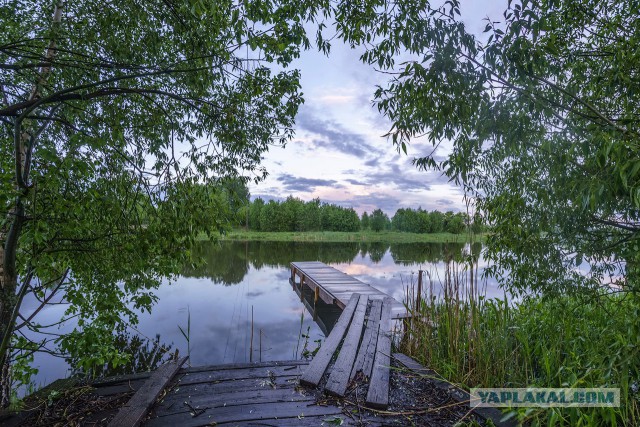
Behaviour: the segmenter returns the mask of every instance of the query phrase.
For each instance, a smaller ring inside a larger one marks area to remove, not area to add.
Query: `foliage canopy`
[[[325,5],[314,1],[252,2],[208,1],[167,2],[154,0],[111,2],[89,0],[54,3],[44,8],[41,1],[1,2],[0,7],[0,152],[0,234],[2,269],[0,288],[0,363],[26,361],[33,351],[53,348],[47,340],[33,344],[21,332],[40,330],[36,314],[58,293],[70,304],[65,317],[75,317],[78,326],[72,333],[54,338],[58,345],[86,368],[126,358],[112,345],[114,332],[135,321],[135,310],[148,310],[154,299],[152,290],[163,276],[173,274],[189,256],[191,243],[198,232],[213,233],[225,225],[229,199],[218,184],[229,179],[262,179],[266,173],[258,163],[270,144],[283,144],[291,138],[293,119],[302,100],[298,72],[286,67],[309,43],[303,25]],[[19,310],[23,298],[38,298],[42,307],[28,314]],[[1,399],[7,404],[6,380]],[[264,62],[279,64],[274,72]]]
[[[351,25],[341,27],[346,39],[368,47],[361,60],[396,74],[374,94],[377,107],[394,123],[388,135],[401,151],[413,138],[427,138],[435,148],[414,161],[419,168],[437,168],[463,187],[485,213],[494,233],[489,239],[488,256],[496,263],[495,270],[514,291],[540,290],[550,294],[580,289],[597,289],[604,283],[638,290],[638,233],[640,229],[640,157],[638,152],[640,87],[636,72],[640,61],[637,46],[640,36],[637,17],[640,5],[633,1],[548,0],[539,2],[511,1],[500,22],[489,21],[481,38],[468,32],[460,16],[460,1],[450,0],[437,8],[425,1],[398,2],[385,12],[350,21]],[[452,152],[443,158],[438,147],[445,141],[452,143]]]

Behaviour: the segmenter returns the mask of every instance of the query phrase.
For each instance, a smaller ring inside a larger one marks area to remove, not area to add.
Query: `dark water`
[[[405,288],[415,279],[418,269],[426,270],[436,286],[443,281],[445,262],[459,258],[463,251],[480,251],[478,245],[413,243],[391,244],[374,243],[262,242],[243,242],[201,243],[195,253],[205,261],[199,267],[185,269],[182,275],[172,282],[166,281],[154,293],[160,298],[151,313],[140,314],[140,323],[130,334],[152,339],[158,334],[160,343],[179,351],[182,356],[189,353],[192,366],[201,365],[264,360],[286,360],[301,357],[304,347],[311,351],[325,335],[318,323],[330,326],[340,312],[331,306],[322,306],[318,313],[323,322],[316,323],[289,283],[289,263],[293,261],[321,261],[376,287],[400,301],[404,300]],[[39,386],[70,374],[66,360],[40,354],[35,362],[40,371],[35,380]],[[66,307],[55,306],[42,313],[44,322],[58,320]],[[487,296],[500,296],[501,292],[490,282],[487,287]],[[186,332],[190,316],[189,347],[180,329]],[[253,323],[253,351],[251,351],[251,324]],[[66,325],[61,330],[70,329],[72,325]]]

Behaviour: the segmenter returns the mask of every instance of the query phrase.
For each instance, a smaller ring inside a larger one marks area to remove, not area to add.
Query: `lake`
[[[159,343],[179,351],[180,356],[189,354],[192,366],[265,360],[288,360],[302,357],[304,350],[312,351],[325,336],[318,323],[330,328],[341,312],[337,307],[322,305],[316,313],[323,321],[316,323],[289,283],[290,272],[289,263],[293,261],[322,261],[379,289],[400,301],[404,300],[405,288],[416,280],[418,269],[427,271],[426,288],[431,279],[436,289],[444,279],[445,261],[458,258],[464,250],[480,251],[480,244],[468,245],[456,243],[407,243],[389,244],[379,243],[271,242],[261,241],[239,242],[224,241],[219,243],[201,242],[193,252],[204,261],[197,267],[186,268],[178,278],[164,281],[154,293],[160,298],[151,313],[140,314],[140,324],[130,331],[131,336],[153,339],[159,334]],[[65,360],[40,353],[34,362],[40,371],[34,379],[39,386],[69,375],[69,366]],[[65,309],[64,304],[46,308],[39,316],[41,325],[58,321]],[[503,295],[494,282],[485,283],[487,297],[499,297]],[[62,325],[61,332],[71,329],[74,325]],[[253,324],[253,346],[250,344]]]

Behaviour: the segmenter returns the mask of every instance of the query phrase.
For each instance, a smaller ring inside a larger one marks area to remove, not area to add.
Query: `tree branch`
[[[18,330],[25,326],[26,324],[30,323],[33,318],[45,307],[61,287],[66,279],[67,276],[71,268],[67,268],[63,274],[61,278],[55,287],[51,292],[37,308],[26,320],[23,316],[24,321],[15,327],[14,330]]]

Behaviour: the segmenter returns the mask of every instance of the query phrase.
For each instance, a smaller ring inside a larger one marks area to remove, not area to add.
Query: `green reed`
[[[640,350],[638,346],[638,300],[626,295],[608,293],[593,297],[564,296],[554,298],[528,297],[516,303],[501,299],[487,299],[478,287],[477,269],[450,262],[446,267],[443,280],[436,284],[431,280],[425,285],[421,302],[417,305],[412,285],[407,287],[406,305],[413,316],[400,349],[438,372],[448,380],[466,387],[612,387],[621,389],[621,406],[617,408],[558,408],[548,409],[522,408],[508,415],[531,425],[581,425],[585,426],[622,425],[634,426],[640,424],[640,395],[637,390],[640,383]]]

